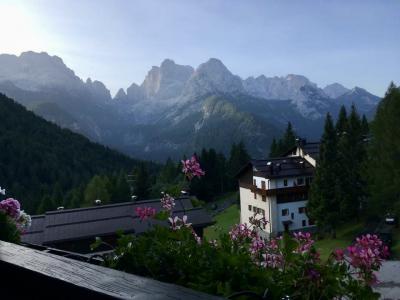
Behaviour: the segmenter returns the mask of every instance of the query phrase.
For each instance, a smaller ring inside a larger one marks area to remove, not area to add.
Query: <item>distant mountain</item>
[[[127,154],[143,158],[163,160],[169,156],[177,158],[184,154],[188,155],[205,147],[212,147],[226,152],[232,142],[244,140],[251,154],[258,157],[265,156],[272,138],[280,135],[287,122],[291,121],[299,135],[311,138],[319,138],[325,114],[329,112],[336,116],[341,104],[349,107],[354,103],[361,114],[372,116],[380,99],[360,88],[348,89],[336,83],[329,85],[322,89],[302,75],[291,74],[284,77],[250,77],[244,80],[238,76],[231,73],[219,59],[212,58],[195,69],[190,66],[180,65],[169,59],[164,60],[161,65],[152,67],[141,84],[132,83],[126,90],[120,89],[113,99],[109,91],[103,83],[89,79],[84,82],[57,57],[42,53],[27,52],[19,56],[7,55],[0,55],[0,91],[12,97],[29,109],[49,120],[62,126],[84,134],[93,140],[120,150]]]
[[[24,107],[0,93],[0,113],[2,117],[0,124],[0,182],[2,187],[6,187],[8,196],[15,197],[21,201],[25,210],[32,212],[37,208],[42,195],[53,195],[57,187],[62,194],[71,189],[87,183],[90,178],[96,174],[110,174],[121,170],[130,171],[137,165],[138,161],[98,144],[93,143],[85,137],[60,127],[45,120],[28,111]],[[58,108],[53,108],[49,102],[40,107],[45,110],[58,111]],[[59,120],[68,120],[71,116],[65,115],[52,115]]]
[[[337,98],[343,95],[349,91],[349,89],[338,83],[332,83],[334,84],[327,85],[323,90],[327,96],[328,96],[333,99]]]

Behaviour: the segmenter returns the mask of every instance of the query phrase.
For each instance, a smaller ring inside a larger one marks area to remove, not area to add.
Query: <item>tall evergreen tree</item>
[[[362,133],[365,137],[366,136],[369,134],[369,123],[365,115],[366,114],[363,114],[361,122],[361,127]]]
[[[327,114],[324,128],[324,132],[321,140],[320,153],[313,182],[311,187],[308,204],[308,213],[310,218],[315,220],[320,229],[325,231],[329,230],[335,238],[336,234],[336,230],[339,220],[339,203],[336,196],[339,185],[338,179],[337,152],[337,134],[330,114]]]
[[[141,200],[147,199],[150,195],[151,189],[152,184],[150,176],[145,164],[144,163],[140,163],[138,167],[133,172],[135,180],[134,185],[134,194]]]
[[[84,193],[84,201],[83,206],[92,206],[94,205],[96,200],[101,200],[101,204],[106,204],[110,202],[110,198],[111,196],[108,189],[108,178],[104,176],[95,175],[89,182],[86,187]]]
[[[348,118],[347,123],[346,130],[339,133],[338,139],[338,161],[341,171],[339,175],[340,185],[337,196],[340,203],[339,209],[343,220],[348,220],[358,215],[360,204],[365,194],[365,184],[362,178],[362,168],[365,157],[365,147],[364,140],[361,128],[361,121],[354,105],[352,105],[351,112]]]
[[[270,147],[269,157],[279,157],[292,148],[296,145],[296,135],[294,131],[290,122],[288,122],[288,124],[284,134],[278,141],[274,138]]]
[[[340,110],[339,112],[338,119],[336,123],[336,130],[339,135],[340,135],[347,131],[348,127],[347,113],[345,106],[343,105]]]
[[[400,89],[392,83],[379,105],[371,128],[372,138],[370,146],[368,166],[368,173],[370,198],[368,202],[368,211],[371,216],[381,216],[383,213],[394,212],[400,217],[400,125]]]

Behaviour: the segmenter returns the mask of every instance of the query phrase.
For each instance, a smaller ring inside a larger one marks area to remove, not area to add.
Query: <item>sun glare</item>
[[[9,3],[5,4],[0,4],[0,52],[3,53],[18,54],[24,51],[32,50],[39,51],[44,49],[46,45],[43,45],[39,31],[38,25],[35,21],[32,15],[27,12],[21,5],[14,5]]]

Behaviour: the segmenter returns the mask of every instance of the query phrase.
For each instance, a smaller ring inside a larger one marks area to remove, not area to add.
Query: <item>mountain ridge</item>
[[[233,125],[242,116],[243,127],[234,125],[239,131],[227,139],[223,138],[225,144],[233,143],[238,139],[246,140],[250,153],[255,156],[265,155],[261,148],[267,149],[273,137],[278,137],[287,122],[291,121],[298,134],[306,137],[317,138],[320,134],[324,117],[328,111],[336,116],[341,104],[350,107],[354,102],[361,113],[372,117],[380,98],[360,88],[348,89],[336,83],[322,88],[302,75],[291,74],[281,77],[268,77],[264,75],[244,79],[234,74],[218,58],[212,58],[195,68],[175,63],[172,59],[166,59],[159,65],[151,68],[140,85],[132,83],[126,90],[122,88],[112,97],[110,92],[102,82],[88,78],[85,82],[63,63],[61,58],[43,53],[28,52],[17,56],[0,55],[0,91],[15,99],[31,110],[51,121],[85,135],[94,141],[110,146],[132,156],[149,159],[163,160],[170,156],[175,158],[199,150],[203,147],[214,147],[225,152],[227,148],[214,138],[221,135],[223,130],[229,131],[229,125],[226,121],[226,111],[212,110],[212,118],[205,118],[210,99],[219,102],[215,107],[230,108]],[[203,133],[203,128],[213,131],[214,135]],[[181,142],[185,132],[188,142]],[[255,137],[250,137],[252,129]],[[259,129],[264,126],[264,133]],[[175,132],[167,129],[174,128]],[[255,146],[256,139],[259,145]]]

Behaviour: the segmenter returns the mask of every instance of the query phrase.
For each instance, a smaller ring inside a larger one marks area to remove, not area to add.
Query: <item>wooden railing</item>
[[[139,300],[150,299],[161,299],[216,300],[221,298],[188,289],[183,287],[154,280],[91,264],[77,260],[33,249],[18,245],[0,241],[0,263],[1,285],[0,299],[71,299],[75,300],[84,299],[135,299]]]
[[[303,185],[288,187],[283,188],[265,189],[261,189],[256,186],[252,184],[244,183],[240,182],[239,185],[241,187],[246,188],[251,190],[251,192],[259,194],[263,196],[282,195],[296,193],[304,193],[308,192],[309,188],[309,185]]]

